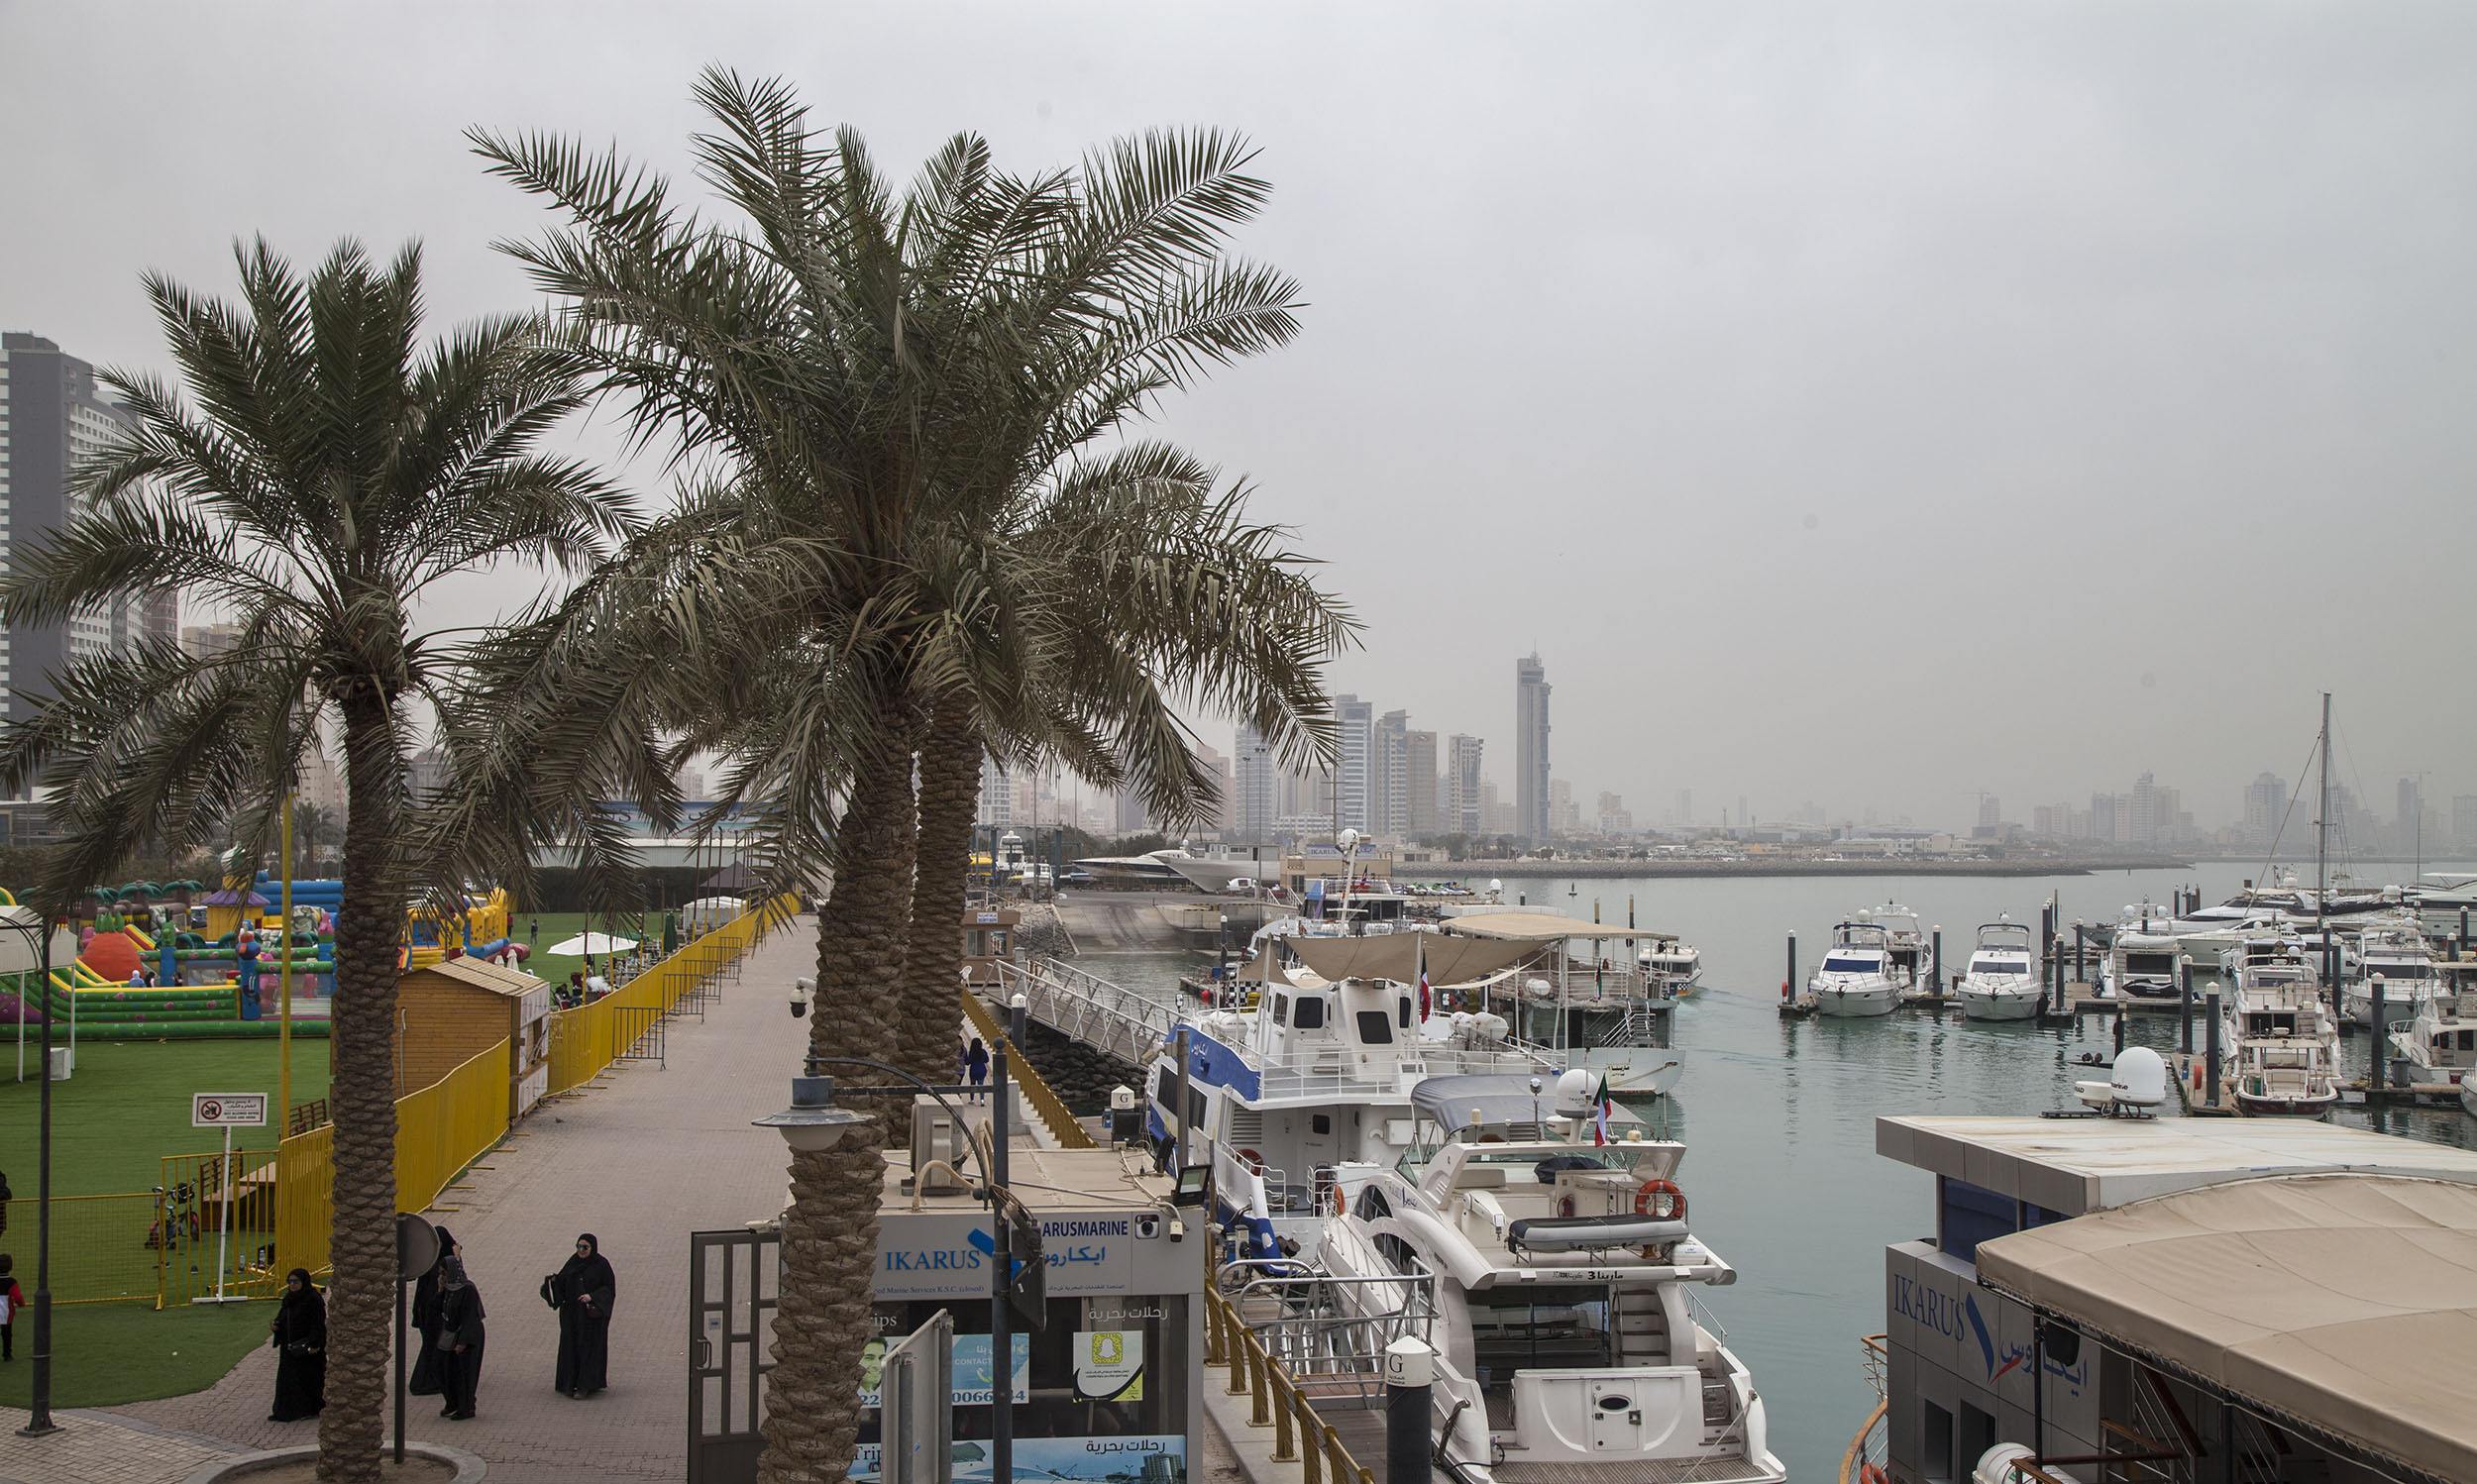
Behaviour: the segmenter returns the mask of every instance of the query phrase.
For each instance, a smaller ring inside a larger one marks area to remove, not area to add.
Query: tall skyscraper
[[[2148,845],[2157,843],[2160,835],[2159,802],[2153,773],[2143,772],[2136,781],[2129,801],[2129,824],[2119,835],[2129,843]]]
[[[1380,715],[1373,728],[1370,755],[1370,827],[1381,836],[1404,835],[1410,828],[1411,768],[1406,710],[1397,710]]]
[[[1230,807],[1230,829],[1236,843],[1258,845],[1272,843],[1275,820],[1279,817],[1281,783],[1279,764],[1266,740],[1253,727],[1242,724],[1236,731],[1233,762],[1234,784]]]
[[[2453,799],[2453,835],[2457,849],[2464,852],[2477,851],[2477,795],[2456,795]]]
[[[2403,777],[2397,781],[2393,848],[2402,852],[2415,851],[2422,842],[2423,808],[2421,780]]]
[[[1012,827],[1015,822],[1015,784],[1007,769],[991,756],[983,755],[981,785],[976,811],[976,824],[1003,829]]]
[[[1198,742],[1193,749],[1204,771],[1215,779],[1217,802],[1208,808],[1198,827],[1212,832],[1227,832],[1232,816],[1233,778],[1230,760],[1208,745]]]
[[[1149,811],[1140,795],[1130,789],[1118,792],[1115,795],[1113,821],[1116,832],[1121,835],[1140,834],[1150,829]]]
[[[1405,775],[1406,781],[1404,833],[1414,839],[1439,832],[1439,777],[1438,736],[1433,730],[1410,730],[1405,733]]]
[[[77,513],[67,483],[76,464],[104,448],[132,422],[131,414],[99,393],[92,365],[61,352],[55,343],[32,333],[0,333],[0,566],[6,566],[19,550],[64,527]],[[177,643],[177,615],[168,603],[120,601],[53,623],[12,625],[0,631],[0,712],[17,721],[32,717],[35,707],[24,691],[41,689],[45,674],[64,670],[69,663],[129,646],[143,637]]]
[[[1332,815],[1336,828],[1370,829],[1371,755],[1373,746],[1373,704],[1346,693],[1335,698],[1341,758],[1335,771]]]
[[[1516,730],[1516,820],[1513,832],[1530,843],[1546,843],[1551,837],[1550,687],[1541,658],[1535,653],[1517,662]]]
[[[2278,833],[2287,807],[2288,787],[2285,781],[2265,770],[2244,791],[2243,839],[2247,848],[2256,850],[2269,849]]]
[[[1446,795],[1441,823],[1445,832],[1477,836],[1483,829],[1483,782],[1481,774],[1483,739],[1455,733],[1448,739],[1447,770],[1445,774]]]

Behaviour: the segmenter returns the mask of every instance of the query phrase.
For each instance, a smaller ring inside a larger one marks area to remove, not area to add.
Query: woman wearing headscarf
[[[287,1274],[285,1289],[271,1326],[270,1344],[278,1353],[274,1400],[269,1421],[281,1423],[315,1417],[323,1410],[326,1325],[323,1300],[306,1270],[297,1267]]]
[[[439,1257],[416,1282],[411,1305],[411,1322],[421,1336],[406,1388],[411,1395],[441,1395],[439,1336],[439,1273],[441,1263],[450,1256],[461,1256],[461,1250],[448,1227],[442,1224],[435,1227]]]
[[[459,1420],[473,1419],[485,1339],[485,1311],[479,1291],[469,1280],[460,1257],[448,1256],[440,1261],[439,1332],[434,1344],[439,1356],[439,1373],[445,1401],[441,1417]]]
[[[599,1254],[597,1239],[591,1233],[579,1235],[574,1252],[556,1275],[546,1280],[545,1296],[559,1312],[560,1337],[556,1373],[556,1389],[570,1397],[582,1398],[606,1388],[607,1333],[615,1296],[615,1277],[610,1262]]]

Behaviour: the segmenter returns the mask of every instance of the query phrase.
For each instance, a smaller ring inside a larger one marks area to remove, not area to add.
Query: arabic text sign
[[[990,1296],[992,1276],[985,1217],[889,1213],[880,1221],[874,1295],[880,1301]],[[1045,1264],[1045,1291],[1049,1298],[1124,1294],[1131,1281],[1132,1214],[1112,1212],[1088,1216],[1043,1216],[1039,1220]]]
[[[262,1093],[237,1093],[233,1094],[193,1094],[192,1124],[196,1127],[263,1127],[268,1121],[268,1097]]]

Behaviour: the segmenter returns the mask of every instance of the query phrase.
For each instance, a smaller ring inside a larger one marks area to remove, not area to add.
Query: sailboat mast
[[[2327,890],[2327,845],[2329,794],[2328,773],[2330,692],[2322,692],[2320,728],[2317,745],[2319,771],[2316,818],[2316,907],[2315,918],[2317,931],[2322,930]]]

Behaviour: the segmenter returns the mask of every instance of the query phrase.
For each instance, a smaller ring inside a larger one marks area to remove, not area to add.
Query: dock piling
[[[2219,1103],[2221,1058],[2220,1039],[2220,992],[2217,983],[2213,982],[2205,998],[2206,1015],[2205,1033],[2207,1078],[2207,1104],[2215,1109]]]
[[[2119,1004],[2114,1010],[2113,1049],[2116,1056],[2120,1057],[2124,1049],[2125,1043],[2127,1012],[2123,1006]]]
[[[2369,1080],[2376,1089],[2388,1088],[2392,1084],[2390,1060],[2386,1053],[2386,977],[2376,973],[2370,977],[2370,985],[2372,1011]]]
[[[2191,955],[2183,955],[2179,964],[2180,1019],[2180,1051],[2189,1058],[2194,1050],[2193,1022],[2194,1001],[2194,967]]]
[[[1942,951],[1942,934],[1940,924],[1935,924],[1932,929],[1929,985],[1931,992],[1940,997],[1947,992]]]
[[[2074,919],[2074,935],[2075,939],[2073,977],[2076,982],[2088,983],[2088,976],[2086,970],[2086,924],[2080,919]]]

